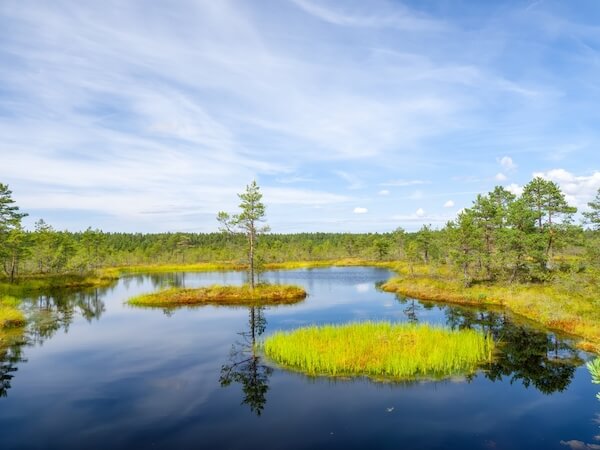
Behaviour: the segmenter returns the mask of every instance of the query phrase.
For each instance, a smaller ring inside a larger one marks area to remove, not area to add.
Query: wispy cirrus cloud
[[[478,22],[468,6],[443,14],[427,6],[411,8],[400,2],[317,2],[313,0],[252,4],[235,0],[141,3],[59,1],[52,3],[5,0],[0,6],[0,65],[0,181],[9,183],[19,204],[35,218],[51,214],[57,227],[86,228],[98,214],[105,216],[108,229],[213,231],[215,211],[237,207],[236,193],[255,177],[263,187],[273,229],[291,229],[293,220],[310,229],[336,230],[340,223],[365,231],[396,225],[388,218],[389,204],[401,204],[407,218],[419,207],[435,215],[444,213],[439,198],[465,192],[454,198],[459,205],[469,205],[468,193],[454,186],[469,178],[475,186],[468,192],[488,191],[499,171],[520,187],[529,173],[545,171],[547,158],[560,158],[562,168],[572,174],[589,173],[595,145],[600,141],[595,118],[600,75],[585,44],[599,41],[593,29],[544,4],[526,11],[508,9],[481,28],[466,27],[464,20]],[[554,33],[564,32],[575,40],[570,51],[554,52],[549,44]],[[519,171],[500,162],[506,154],[518,157]],[[368,207],[369,215],[353,215],[352,206]],[[379,195],[358,188],[380,185]],[[394,188],[411,187],[420,188],[411,195]],[[506,46],[518,48],[506,62]],[[528,67],[516,74],[509,67]]]
[[[368,5],[359,3],[351,4],[351,8],[341,8],[339,3],[317,2],[309,0],[290,0],[304,11],[324,21],[337,25],[343,26],[375,28],[390,27],[410,31],[439,31],[447,27],[442,21],[436,20],[417,14],[400,4],[393,4],[379,1]]]

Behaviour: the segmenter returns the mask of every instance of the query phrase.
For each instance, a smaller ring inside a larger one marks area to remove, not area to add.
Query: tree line
[[[587,267],[600,265],[600,190],[583,214],[587,227],[574,223],[575,208],[569,205],[557,183],[536,177],[525,186],[521,195],[516,195],[499,186],[487,194],[478,195],[471,207],[461,211],[456,218],[437,230],[426,224],[418,232],[410,233],[400,228],[388,233],[302,233],[292,234],[262,233],[252,245],[256,263],[301,260],[317,260],[351,258],[406,261],[411,268],[421,264],[451,267],[468,284],[479,281],[545,281],[557,270],[583,270]],[[16,205],[8,186],[0,183],[0,263],[4,278],[13,281],[22,276],[40,274],[88,273],[103,267],[145,264],[180,264],[222,261],[246,262],[248,249],[247,234],[223,232],[205,233],[110,233],[90,228],[80,232],[58,231],[42,220],[36,222],[34,230],[25,230],[21,222],[26,215]],[[240,216],[219,215],[223,228],[240,226]]]

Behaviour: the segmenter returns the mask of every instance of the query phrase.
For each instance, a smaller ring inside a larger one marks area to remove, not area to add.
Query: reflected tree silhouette
[[[510,377],[510,383],[520,380],[525,387],[533,386],[541,392],[547,394],[564,391],[570,384],[574,376],[576,367],[584,363],[579,357],[576,349],[552,334],[514,323],[505,314],[488,311],[479,311],[453,307],[445,309],[447,324],[454,329],[475,328],[491,334],[498,345],[499,350],[494,361],[485,368],[484,376],[492,381],[501,381],[506,377]]]
[[[513,322],[503,313],[455,306],[439,305],[444,311],[447,325],[453,329],[478,329],[493,336],[498,348],[495,360],[484,367],[483,375],[491,381],[501,381],[508,377],[510,384],[519,381],[526,387],[532,386],[544,394],[564,391],[572,381],[577,367],[583,364],[578,351],[566,342],[555,335]],[[413,300],[399,296],[397,301],[408,306],[404,311],[409,321],[418,322],[418,304],[422,302],[425,307],[434,303],[417,301],[417,307],[412,306]]]
[[[66,334],[77,312],[89,322],[100,319],[105,310],[105,305],[102,299],[103,295],[108,288],[95,288],[81,291],[63,290],[55,290],[50,293],[40,294],[32,298],[24,299],[23,303],[28,322],[26,327],[4,330],[0,330],[0,397],[6,397],[12,381],[18,369],[18,365],[28,361],[23,357],[24,349],[35,345],[40,345],[62,328]]]
[[[267,322],[264,316],[264,307],[250,307],[249,312],[248,331],[240,332],[241,339],[235,342],[232,346],[227,364],[222,365],[219,381],[223,388],[237,382],[241,384],[244,397],[241,404],[247,404],[252,412],[260,416],[266,404],[266,395],[269,388],[268,383],[273,369],[262,363],[262,358],[257,354],[256,347],[257,338],[264,333]]]
[[[402,304],[407,306],[403,310],[403,311],[409,323],[418,323],[419,321],[417,312],[422,308],[416,299],[397,295],[396,297],[398,301]]]
[[[23,329],[0,330],[0,361],[0,397],[6,397],[7,393],[11,386],[11,381],[15,373],[18,369],[17,364],[26,361],[22,356],[23,338]]]

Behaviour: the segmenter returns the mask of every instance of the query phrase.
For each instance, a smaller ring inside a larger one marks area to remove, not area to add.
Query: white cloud
[[[507,178],[507,176],[500,172],[495,175],[495,179],[498,181],[505,181]]]
[[[516,169],[517,167],[512,158],[508,156],[503,156],[503,157],[498,160],[498,161],[503,168],[508,171],[512,171]]]
[[[382,196],[386,196],[390,195],[390,191],[386,189],[385,189],[378,191],[378,195]]]
[[[449,200],[445,202],[443,206],[445,208],[450,208],[455,206],[455,202],[453,200]]]
[[[593,199],[600,187],[600,171],[595,171],[589,175],[582,175],[578,176],[564,169],[553,169],[546,172],[537,172],[532,175],[535,177],[539,177],[556,182],[564,193],[567,201],[571,204],[581,209],[587,209],[587,203]]]
[[[368,212],[368,209],[363,207],[355,207],[353,211],[353,213],[358,214],[364,214]]]
[[[421,217],[421,218],[425,216],[426,214],[425,210],[421,208],[419,208],[415,213],[417,217]]]
[[[506,190],[517,196],[520,196],[523,192],[523,186],[513,183],[512,183],[504,187]]]
[[[165,231],[187,229],[205,231],[215,230],[214,211],[236,209],[237,193],[255,177],[263,188],[271,226],[300,221],[305,229],[319,229],[323,216],[311,210],[320,204],[333,220],[345,220],[351,205],[365,201],[337,195],[324,175],[337,169],[358,170],[363,180],[392,181],[380,187],[379,195],[390,195],[385,186],[419,186],[434,178],[438,192],[427,192],[426,197],[457,198],[450,186],[443,186],[442,169],[475,175],[490,156],[474,149],[551,148],[543,143],[556,140],[546,111],[562,111],[560,103],[541,108],[545,87],[517,85],[503,78],[503,68],[482,61],[480,42],[496,42],[486,30],[476,42],[466,41],[463,32],[395,2],[376,0],[372,2],[299,0],[263,6],[261,1],[243,6],[233,1],[154,3],[126,2],[117,10],[98,2],[29,2],[6,0],[0,8],[0,28],[5,27],[0,52],[6,55],[0,74],[0,85],[7,94],[0,108],[0,181],[9,183],[20,206],[32,214],[54,214],[61,226],[80,229],[94,224],[94,216],[103,215],[110,230]],[[405,30],[443,30],[443,34],[428,34],[427,42],[413,39]],[[466,146],[454,156],[448,136],[461,137]],[[499,121],[496,113],[509,101],[512,110]],[[358,230],[374,213],[354,218]],[[591,134],[574,141],[594,145],[597,139]],[[288,183],[299,190],[279,190],[269,186]],[[346,178],[349,188],[359,188],[362,180]],[[467,48],[464,58],[454,58],[456,48]],[[500,160],[514,170],[512,158],[505,157]],[[386,226],[373,220],[371,230]],[[420,199],[424,195],[418,190],[409,198]],[[286,39],[272,39],[286,31]],[[535,128],[543,123],[543,135]]]

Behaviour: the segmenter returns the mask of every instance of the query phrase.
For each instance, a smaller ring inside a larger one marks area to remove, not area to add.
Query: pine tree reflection
[[[22,356],[22,348],[24,343],[23,338],[24,328],[15,328],[6,330],[0,330],[0,397],[6,397],[7,393],[11,386],[11,381],[14,376],[13,374],[18,370],[17,365],[22,362],[27,362]]]
[[[577,367],[583,364],[578,351],[566,342],[553,334],[535,329],[530,326],[520,324],[510,320],[505,313],[443,305],[446,323],[451,329],[478,329],[491,334],[497,344],[498,350],[495,360],[484,368],[483,375],[493,381],[501,381],[508,378],[511,384],[518,380],[526,387],[532,386],[545,394],[564,391],[572,381]],[[409,321],[418,321],[417,313],[418,309],[410,306],[405,311]],[[410,299],[398,298],[401,303],[406,304]],[[428,301],[425,305],[432,304]]]
[[[27,327],[0,330],[0,397],[6,397],[12,381],[20,363],[28,362],[23,357],[25,348],[41,344],[52,337],[57,331],[63,330],[66,334],[77,313],[89,322],[100,319],[105,310],[105,305],[102,298],[107,288],[95,288],[81,291],[63,290],[55,290],[50,293],[44,293],[22,301],[28,322]]]
[[[264,333],[266,326],[263,307],[250,307],[249,312],[249,331],[240,332],[241,339],[235,342],[231,350],[228,363],[222,366],[219,380],[222,387],[228,386],[232,383],[241,383],[244,396],[242,404],[247,404],[256,415],[260,416],[266,403],[266,395],[269,388],[268,380],[274,370],[262,363],[262,358],[257,354],[256,347],[257,338]]]

